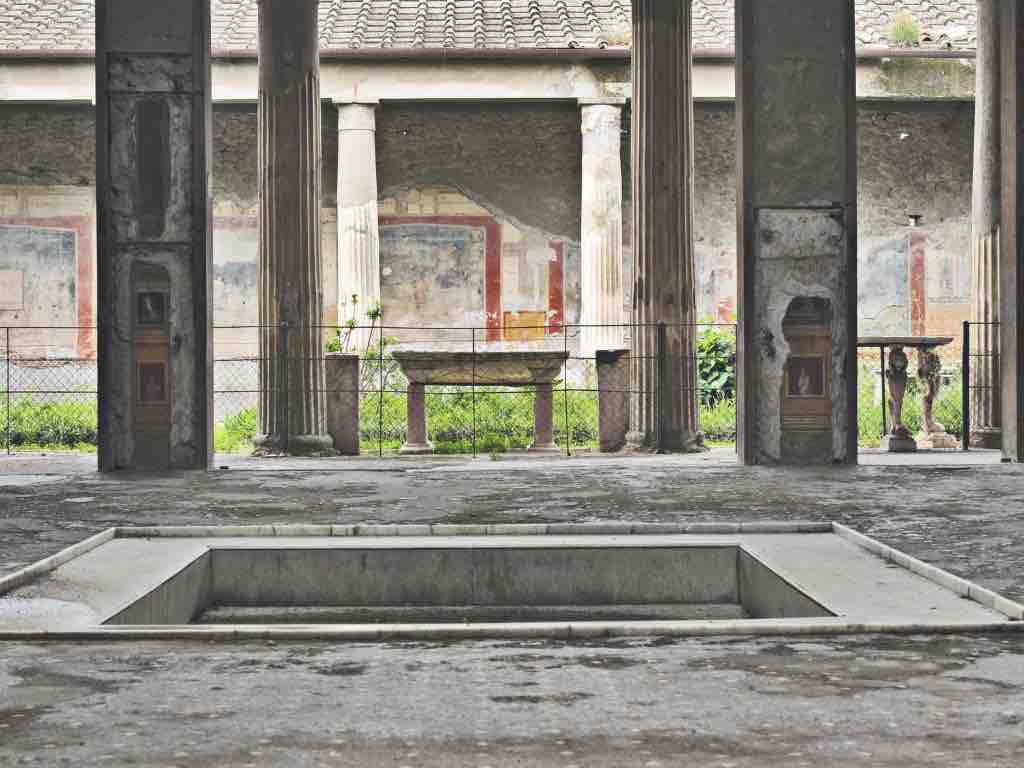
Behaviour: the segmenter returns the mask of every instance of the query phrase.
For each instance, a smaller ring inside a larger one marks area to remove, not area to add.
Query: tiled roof
[[[323,48],[344,49],[434,48],[597,48],[622,44],[630,15],[630,0],[320,0],[320,37]],[[7,49],[72,51],[93,49],[94,0],[0,0],[0,51]],[[857,37],[861,46],[885,46],[894,16],[903,8],[912,14],[923,29],[922,47],[974,48],[976,35],[976,0],[857,0]],[[257,38],[257,0],[213,0],[213,42],[216,49],[255,49]],[[734,47],[734,0],[694,0],[694,44],[697,49]]]

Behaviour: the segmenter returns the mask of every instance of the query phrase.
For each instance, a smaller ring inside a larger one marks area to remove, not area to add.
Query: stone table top
[[[421,351],[398,351],[391,353],[411,383],[436,385],[523,386],[552,383],[560,376],[563,365],[569,357],[566,351],[505,351],[483,352]]]
[[[858,347],[873,347],[890,346],[903,347],[930,348],[948,345],[954,341],[953,337],[905,336],[870,336],[866,337],[858,337]]]

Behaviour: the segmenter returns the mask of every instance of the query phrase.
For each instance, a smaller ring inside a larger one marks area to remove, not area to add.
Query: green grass
[[[528,449],[533,440],[533,391],[494,391],[478,388],[475,394],[468,388],[437,387],[428,389],[426,400],[428,435],[438,454],[449,455],[473,453],[475,428],[477,453],[497,454]],[[406,438],[406,397],[404,393],[386,392],[381,399],[376,393],[364,395],[361,402],[360,437],[361,449],[367,453],[377,453],[382,440],[385,453],[397,450]],[[594,448],[597,444],[597,393],[555,389],[553,406],[555,442],[565,446],[567,417],[574,449]]]
[[[700,422],[701,428],[705,435],[705,439],[709,446],[717,444],[722,445],[732,444],[736,438],[736,401],[732,399],[726,399],[709,406],[700,407]]]
[[[235,454],[240,453],[250,453],[253,448],[253,440],[256,434],[257,426],[257,409],[253,407],[243,409],[233,416],[226,417],[224,422],[216,425],[214,435],[214,448],[217,453]]]
[[[94,451],[97,439],[97,409],[95,397],[82,395],[86,399],[38,402],[29,395],[19,395],[12,400],[9,414],[6,392],[0,392],[0,448],[24,451],[53,451],[57,450]]]
[[[11,450],[95,452],[97,428],[96,403],[93,398],[39,403],[26,394],[12,400],[10,416]],[[494,455],[528,449],[533,437],[533,393],[529,391],[492,391],[481,388],[475,394],[476,453]],[[438,454],[452,455],[473,453],[474,408],[472,390],[461,388],[431,388],[427,396],[428,432]],[[397,452],[406,437],[406,394],[388,392],[380,399],[376,393],[365,393],[361,400],[360,442],[363,453],[376,454],[382,436],[384,453]],[[593,392],[555,390],[554,397],[555,442],[564,447],[566,440],[566,405],[574,450],[597,449],[597,395]],[[215,426],[214,447],[218,453],[249,453],[257,427],[256,407],[248,407]],[[881,404],[875,401],[875,377],[865,369],[861,372],[858,405],[858,424],[861,447],[878,447],[881,436]],[[736,401],[725,399],[701,408],[701,425],[710,446],[732,445],[736,437]],[[959,435],[962,428],[960,377],[941,389],[934,413],[950,434]],[[921,428],[921,400],[918,382],[911,380],[904,406],[904,421],[914,435]],[[7,450],[7,412],[5,393],[0,392],[0,450]]]
[[[861,447],[879,447],[882,427],[881,402],[875,402],[875,384],[878,376],[862,369],[859,376],[860,388],[858,402],[858,419],[859,443]],[[934,416],[945,428],[949,434],[961,436],[963,423],[962,400],[962,380],[958,374],[951,382],[940,389],[938,398],[934,406]],[[922,429],[922,383],[911,378],[903,404],[903,421],[913,436]],[[885,392],[888,425],[893,425],[888,390]]]

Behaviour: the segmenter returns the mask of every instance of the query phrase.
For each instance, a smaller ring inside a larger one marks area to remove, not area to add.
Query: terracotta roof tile
[[[621,31],[630,18],[630,0],[320,0],[320,41],[323,48],[599,48],[621,40]],[[0,49],[92,50],[94,0],[0,0]],[[860,46],[888,46],[888,32],[898,11],[907,10],[922,27],[922,47],[972,49],[976,42],[976,0],[857,0],[857,39]],[[213,0],[212,38],[216,49],[255,49],[257,42],[257,0]],[[697,49],[734,47],[734,0],[694,0],[694,44]]]

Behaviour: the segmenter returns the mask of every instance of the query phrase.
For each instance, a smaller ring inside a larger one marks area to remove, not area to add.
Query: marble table
[[[941,386],[941,360],[935,350],[953,342],[953,337],[900,336],[859,337],[857,347],[880,348],[885,369],[885,351],[889,348],[888,366],[884,373],[891,395],[892,426],[883,439],[880,447],[891,452],[913,452],[919,449],[955,449],[959,445],[955,437],[947,433],[944,426],[935,420],[933,412],[934,403]],[[909,360],[905,351],[907,348],[916,349],[918,357],[918,377],[926,387],[922,399],[922,429],[915,439],[902,421],[902,411],[908,379]]]
[[[504,351],[482,352],[432,351],[396,351],[391,354],[409,381],[407,397],[407,440],[400,450],[403,455],[431,454],[433,447],[427,438],[425,395],[425,385],[498,386],[535,388],[534,419],[534,441],[530,448],[531,452],[559,452],[553,433],[553,386],[569,356],[566,351]]]

